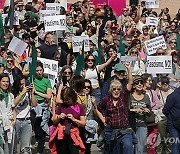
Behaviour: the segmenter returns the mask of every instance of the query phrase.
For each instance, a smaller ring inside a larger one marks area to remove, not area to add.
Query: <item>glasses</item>
[[[139,85],[139,84],[143,85],[143,81],[138,81],[134,82],[135,85]]]
[[[84,86],[85,90],[86,88],[90,89],[91,86]]]
[[[157,53],[157,55],[164,55],[164,53]]]
[[[88,62],[94,62],[94,59],[88,59]]]
[[[131,54],[137,54],[137,52],[131,52]]]
[[[112,91],[120,91],[122,89],[120,88],[112,88]]]
[[[177,42],[172,42],[174,41],[170,42],[172,44],[177,44]]]
[[[170,25],[173,26],[177,26],[174,24]]]
[[[71,72],[62,72],[67,75],[67,74],[71,74]]]
[[[123,12],[127,12],[129,10],[123,10]]]
[[[7,60],[7,63],[13,63],[13,60]]]

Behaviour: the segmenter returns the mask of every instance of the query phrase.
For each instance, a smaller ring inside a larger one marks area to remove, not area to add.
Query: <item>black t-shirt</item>
[[[49,59],[52,59],[54,55],[57,50],[57,45],[53,44],[54,45],[47,45],[46,43],[42,43],[44,44],[40,45],[41,50],[42,48],[43,54],[42,52],[43,58]]]

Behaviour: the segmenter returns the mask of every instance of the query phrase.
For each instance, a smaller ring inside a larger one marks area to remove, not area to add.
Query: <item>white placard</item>
[[[19,18],[17,13],[15,11],[14,14],[14,18],[13,25],[19,25]],[[2,14],[2,16],[3,26],[5,23],[5,18],[9,15],[7,14]],[[8,20],[7,26],[9,26],[10,22]],[[10,20],[10,19],[9,18],[9,20]]]
[[[165,56],[147,56],[147,73],[159,74],[163,73],[170,74],[172,73],[172,56],[167,56],[167,55]]]
[[[89,45],[89,36],[85,35],[86,36],[76,36],[72,37],[72,40],[73,52],[79,52],[82,48],[83,42],[84,40],[84,51],[89,51],[90,50]]]
[[[148,8],[159,8],[159,0],[145,0],[145,7]]]
[[[155,38],[148,40],[144,42],[148,55],[152,55],[152,54],[156,53],[157,49],[160,48],[166,49],[167,48],[165,40],[163,35],[162,35],[160,36],[159,36]]]
[[[146,17],[146,25],[152,25],[156,27],[158,26],[158,18],[150,17]]]
[[[40,60],[43,64],[44,69],[44,73],[46,73],[54,76],[57,77],[58,73],[58,61],[48,59],[42,58],[37,58],[37,60]]]
[[[40,21],[44,21],[44,17],[49,16],[55,16],[56,14],[56,12],[51,10],[40,10],[39,14],[40,20]]]
[[[22,55],[28,45],[28,44],[18,38],[14,36],[10,43],[8,47],[9,50],[19,55],[20,57]]]
[[[62,30],[66,30],[66,15],[58,15],[56,16],[52,16],[54,17],[48,16],[44,17],[44,20],[45,32],[52,31]]]
[[[122,63],[127,62],[129,62],[131,64],[131,68],[134,68],[135,62],[137,61],[137,57],[132,56],[134,57],[128,56],[122,56],[121,55],[120,60]]]
[[[61,7],[62,5],[65,9],[66,11],[67,9],[67,0],[59,0]]]
[[[61,4],[57,3],[46,3],[46,10],[48,10],[56,12],[58,14],[60,14]]]

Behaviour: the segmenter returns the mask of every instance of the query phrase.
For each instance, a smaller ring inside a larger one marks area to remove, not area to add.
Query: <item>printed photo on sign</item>
[[[14,16],[13,26],[14,25],[19,25],[19,18],[17,13],[15,11]],[[3,26],[5,24],[5,20],[8,15],[9,14],[2,14],[2,16]],[[7,26],[9,26],[10,22],[11,21],[8,21]],[[9,20],[10,20],[10,19],[9,18]]]
[[[145,7],[148,8],[159,8],[159,0],[146,0],[145,3]]]
[[[89,45],[89,36],[76,36],[72,37],[72,42],[73,52],[80,52],[78,51],[82,50],[83,40],[84,42],[84,51],[89,51],[90,50]]]
[[[157,49],[161,48],[166,49],[167,48],[165,40],[163,35],[157,37],[144,42],[148,55],[152,55],[152,54],[156,53]]]
[[[53,31],[62,30],[66,30],[66,15],[58,15],[56,16],[52,16],[54,17],[48,16],[44,17],[44,20],[45,32]]]
[[[20,57],[22,55],[28,45],[28,44],[18,38],[14,36],[10,43],[8,47],[9,50],[19,55]]]
[[[170,74],[172,73],[172,56],[147,56],[147,73],[159,74],[163,73]]]

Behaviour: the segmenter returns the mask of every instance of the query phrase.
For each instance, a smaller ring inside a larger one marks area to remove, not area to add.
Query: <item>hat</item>
[[[112,68],[116,71],[126,71],[126,66],[125,68],[124,64],[120,63],[118,63]]]
[[[143,81],[141,76],[135,76],[133,80],[133,84],[134,83],[138,81]]]

